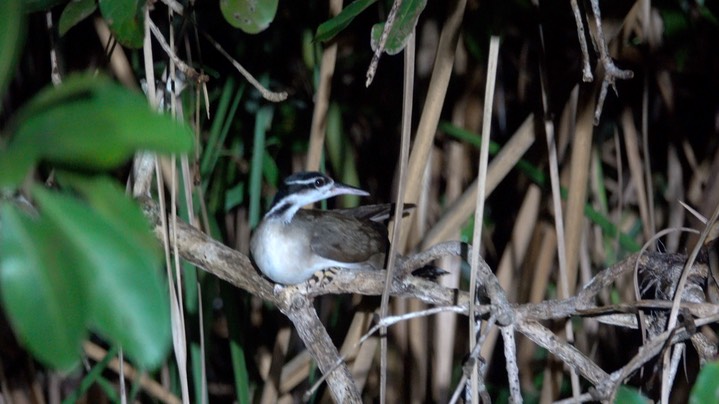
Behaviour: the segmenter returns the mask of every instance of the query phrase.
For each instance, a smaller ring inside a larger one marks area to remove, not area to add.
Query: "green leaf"
[[[123,233],[126,241],[133,244],[135,248],[147,250],[148,254],[155,254],[155,259],[159,260],[161,253],[157,240],[150,230],[141,209],[133,199],[129,198],[118,184],[106,177],[100,176],[90,178],[65,172],[57,172],[57,179],[61,184],[69,186],[77,190],[97,213]]]
[[[163,153],[182,153],[191,150],[193,142],[192,132],[186,125],[178,123],[170,117],[152,112],[142,95],[130,91],[105,78],[95,78],[84,75],[69,76],[61,87],[46,89],[28,103],[18,114],[15,121],[7,128],[15,133],[7,149],[0,153],[0,187],[17,186],[32,166],[41,160],[56,164],[75,167],[86,170],[104,170],[113,168],[124,162],[138,150],[147,150]]]
[[[706,364],[700,372],[694,385],[691,390],[689,401],[690,404],[709,403],[719,403],[719,362],[715,361]]]
[[[714,27],[719,26],[719,19],[713,14],[711,9],[702,4],[701,3],[698,9],[699,14],[713,25],[716,26]]]
[[[242,333],[243,325],[242,319],[247,317],[247,312],[240,309],[244,306],[238,300],[237,295],[231,286],[223,283],[220,287],[220,295],[226,304],[224,307],[223,312],[227,322],[229,333],[230,356],[234,377],[234,384],[238,402],[247,403],[252,401],[250,397],[250,384],[246,359],[246,347],[243,342],[244,338]]]
[[[356,0],[341,11],[338,15],[323,23],[318,27],[315,36],[315,41],[325,42],[331,39],[348,26],[353,20],[357,16],[377,0]]]
[[[133,234],[127,232],[125,228],[72,197],[36,187],[33,193],[47,219],[61,231],[77,258],[76,265],[81,274],[87,293],[90,324],[102,334],[118,342],[132,359],[142,368],[150,369],[160,365],[166,354],[170,343],[170,326],[169,305],[165,284],[158,270],[160,261],[153,245],[140,248],[131,241]]]
[[[101,361],[95,364],[92,368],[83,378],[78,387],[62,400],[62,404],[70,404],[79,402],[81,398],[94,383],[99,382],[102,378],[102,373],[107,367],[111,360],[115,358],[119,350],[117,346],[111,346]]]
[[[2,99],[8,83],[15,68],[20,49],[22,49],[25,37],[25,21],[20,1],[18,0],[4,0],[0,2],[0,99]],[[0,111],[2,111],[2,105],[0,102]]]
[[[23,343],[37,358],[55,368],[67,371],[76,365],[80,357],[81,342],[85,335],[85,305],[83,287],[78,281],[78,273],[64,246],[63,237],[43,221],[33,220],[12,205],[4,204],[0,213],[0,224],[2,228],[0,235],[0,288],[4,307],[18,336]]]
[[[220,8],[225,19],[232,26],[250,34],[256,34],[265,30],[274,19],[277,11],[278,4],[278,0],[220,0]]]
[[[274,112],[274,107],[271,105],[265,105],[258,110],[255,116],[256,117],[254,131],[254,141],[252,155],[252,165],[250,170],[249,187],[250,198],[249,205],[249,224],[252,229],[258,224],[260,219],[261,193],[263,158],[265,154],[265,143],[267,131],[269,130]]]
[[[635,388],[623,385],[618,388],[615,398],[615,403],[630,404],[646,404],[650,402],[647,397],[643,395]]]
[[[392,27],[388,35],[385,47],[385,52],[390,55],[394,55],[403,50],[417,23],[417,21],[426,4],[426,0],[404,0],[401,4]],[[374,24],[371,33],[371,46],[374,51],[379,45],[379,41],[384,28],[384,23]]]
[[[224,211],[228,212],[236,207],[241,204],[244,200],[245,186],[245,182],[240,182],[231,188],[227,189],[225,196]]]
[[[264,153],[262,170],[264,179],[267,183],[275,187],[280,179],[280,170],[274,158],[270,154],[266,148]]]
[[[120,43],[125,46],[132,48],[139,48],[143,47],[144,33],[144,0],[99,0],[99,4],[101,13],[108,24],[110,29]]]
[[[337,173],[342,173],[346,157],[343,153],[345,149],[345,140],[343,130],[343,121],[342,112],[339,106],[336,102],[332,102],[328,109],[327,116],[325,146],[326,150],[326,157],[329,162]]]
[[[64,36],[70,29],[89,16],[98,8],[95,0],[71,0],[64,9],[59,20],[59,35]]]
[[[689,29],[690,21],[686,14],[683,11],[667,8],[660,11],[664,26],[664,38],[673,39],[685,33]]]

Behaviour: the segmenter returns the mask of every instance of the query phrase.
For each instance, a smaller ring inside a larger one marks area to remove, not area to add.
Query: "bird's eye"
[[[315,187],[318,188],[319,188],[325,185],[326,183],[325,179],[321,178],[317,178],[314,183]]]

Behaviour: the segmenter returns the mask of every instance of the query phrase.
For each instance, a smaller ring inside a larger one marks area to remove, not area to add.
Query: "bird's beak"
[[[353,195],[368,196],[369,194],[368,192],[356,187],[337,182],[335,182],[330,192],[332,196],[342,195],[344,194]]]

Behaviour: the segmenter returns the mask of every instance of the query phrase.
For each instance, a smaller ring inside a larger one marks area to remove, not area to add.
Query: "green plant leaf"
[[[417,23],[419,17],[426,5],[426,0],[404,0],[401,4],[392,27],[388,35],[385,47],[385,52],[390,55],[396,54],[403,50]],[[371,32],[371,46],[374,51],[379,45],[379,41],[384,28],[384,23],[380,23],[373,26]]]
[[[344,9],[336,16],[318,26],[314,39],[315,41],[324,42],[330,40],[349,25],[353,20],[353,19],[378,0],[356,0]]]
[[[108,24],[110,29],[120,43],[125,46],[132,48],[139,48],[143,47],[144,33],[144,0],[99,0],[99,5],[101,13]]]
[[[85,335],[86,322],[84,292],[76,270],[64,247],[63,237],[42,220],[34,220],[10,204],[4,204],[0,213],[0,224],[2,228],[0,235],[0,288],[4,307],[18,336],[23,343],[37,358],[55,368],[68,371],[79,362],[81,342]]]
[[[618,388],[615,398],[615,403],[630,404],[646,404],[651,402],[635,388],[623,385]]]
[[[79,402],[81,398],[94,383],[99,382],[102,378],[102,373],[107,367],[111,360],[115,358],[118,353],[119,349],[117,346],[111,346],[101,361],[95,364],[89,372],[85,375],[77,388],[70,394],[63,399],[62,404],[70,404]]]
[[[160,261],[156,249],[151,246],[140,248],[130,240],[134,236],[101,213],[97,212],[75,198],[36,187],[33,194],[40,205],[44,216],[61,231],[77,258],[76,264],[87,292],[90,324],[102,334],[118,342],[132,359],[142,368],[152,369],[160,364],[166,355],[170,342],[170,328],[169,305],[165,285],[158,269]]]
[[[186,125],[178,123],[170,117],[152,112],[142,95],[130,91],[105,78],[95,78],[84,75],[70,76],[61,87],[45,89],[22,109],[8,128],[14,135],[7,149],[0,153],[0,187],[17,186],[32,166],[41,160],[55,164],[93,170],[104,170],[116,167],[138,150],[148,150],[163,153],[182,153],[191,150],[193,142],[192,132]]]
[[[125,240],[133,244],[135,248],[148,250],[148,253],[155,255],[155,259],[159,260],[161,256],[161,250],[156,238],[151,232],[146,220],[140,208],[134,200],[126,196],[124,190],[116,183],[107,177],[99,176],[93,178],[64,172],[57,172],[57,179],[61,184],[69,186],[77,190],[97,213],[123,233]]]
[[[0,2],[0,99],[2,99],[8,83],[15,68],[20,49],[22,49],[25,37],[25,21],[21,5],[20,0],[4,0]],[[0,112],[2,109],[2,104],[0,104]]]
[[[58,25],[59,27],[59,35],[64,36],[70,29],[89,16],[98,8],[95,0],[71,0],[65,7],[60,17]]]
[[[698,9],[699,15],[700,15],[709,22],[716,27],[717,26],[719,26],[719,19],[712,13],[712,9],[708,8],[706,5],[702,4],[701,3]]]
[[[277,11],[278,4],[278,0],[220,0],[220,8],[225,19],[232,26],[250,34],[256,34],[265,30],[274,19]]]
[[[241,331],[243,326],[241,319],[246,317],[248,313],[241,310],[243,306],[237,299],[237,294],[230,285],[222,284],[220,288],[220,295],[227,304],[222,311],[228,324],[229,334],[230,356],[234,377],[234,384],[238,402],[251,402],[250,389],[250,382],[247,368],[246,355],[246,347],[243,343],[243,336]]]
[[[689,401],[690,404],[711,403],[719,403],[719,362],[715,361],[706,364],[700,372],[694,385],[691,390]]]
[[[249,224],[252,229],[260,222],[261,195],[260,191],[261,187],[263,160],[265,153],[265,146],[266,134],[270,127],[274,113],[274,108],[271,104],[262,107],[257,111],[256,115],[254,131],[254,141],[252,155],[252,165],[250,170],[249,187],[250,198],[249,203]]]

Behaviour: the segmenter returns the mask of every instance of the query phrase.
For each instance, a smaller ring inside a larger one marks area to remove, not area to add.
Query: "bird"
[[[293,285],[308,281],[315,273],[328,268],[355,269],[371,268],[380,269],[384,267],[385,254],[389,245],[387,227],[380,222],[389,218],[391,204],[367,205],[356,208],[329,210],[299,209],[306,205],[343,194],[366,196],[370,194],[359,188],[338,182],[323,173],[311,171],[295,173],[285,178],[278,188],[270,208],[256,228],[251,238],[250,249],[253,260],[261,272],[276,284]]]

